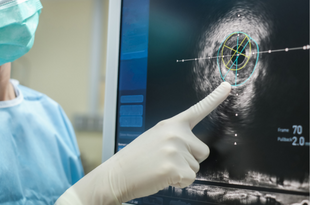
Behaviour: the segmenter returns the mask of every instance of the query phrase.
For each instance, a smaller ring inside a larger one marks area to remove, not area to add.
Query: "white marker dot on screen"
[[[285,50],[287,53],[289,49],[287,48]]]
[[[271,53],[271,50],[267,51],[270,53]]]
[[[237,134],[234,135],[237,136]]]
[[[235,95],[238,96],[238,94]]]
[[[197,58],[194,59],[197,60]]]
[[[177,59],[176,62],[179,62]]]
[[[307,49],[310,49],[310,45],[307,45]]]
[[[235,145],[237,145],[236,141],[234,144]]]
[[[238,17],[240,17],[240,14],[238,14]]]
[[[239,76],[239,74],[236,75]]]
[[[184,59],[181,61],[184,62]]]
[[[236,114],[234,115],[238,116],[238,114]]]
[[[305,46],[302,48],[305,50],[308,48]]]

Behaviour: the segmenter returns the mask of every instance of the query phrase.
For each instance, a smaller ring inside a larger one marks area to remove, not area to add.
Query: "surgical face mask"
[[[0,65],[10,62],[12,62],[27,53],[31,48],[34,42],[35,32],[37,28],[42,7],[40,0],[0,0]]]

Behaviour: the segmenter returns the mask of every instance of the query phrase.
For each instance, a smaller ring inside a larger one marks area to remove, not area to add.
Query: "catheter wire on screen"
[[[258,53],[261,54],[268,53],[285,52],[297,50],[308,50],[310,49],[310,45],[305,45],[307,46],[291,48],[279,49],[271,50],[256,52],[251,52],[251,55],[254,55]],[[176,60],[177,63],[181,63],[190,61],[205,60],[209,60],[214,59],[219,57],[223,58],[227,57],[231,57],[233,55],[224,55],[222,56],[215,56],[211,57],[199,58],[186,59]]]

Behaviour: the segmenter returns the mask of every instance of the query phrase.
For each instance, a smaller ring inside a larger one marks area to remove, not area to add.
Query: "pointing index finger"
[[[176,116],[175,117],[180,120],[188,122],[191,128],[192,129],[202,120],[210,113],[220,104],[226,99],[229,94],[231,90],[231,86],[228,82],[224,82],[218,87],[210,94],[202,100],[188,109]]]

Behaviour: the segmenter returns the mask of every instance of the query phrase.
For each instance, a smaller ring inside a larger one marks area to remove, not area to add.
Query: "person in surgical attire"
[[[205,160],[209,154],[209,148],[192,133],[192,128],[221,103],[229,94],[231,87],[228,83],[223,83],[210,95],[195,105],[181,113],[159,123],[144,133],[126,147],[84,177],[80,156],[73,128],[60,105],[45,95],[19,84],[17,80],[10,79],[11,63],[28,52],[32,47],[42,7],[40,0],[0,0],[0,157],[0,204],[9,205],[35,205],[48,204],[67,205],[120,204],[135,198],[151,195],[169,186],[186,187],[194,181],[199,168],[199,163]]]

